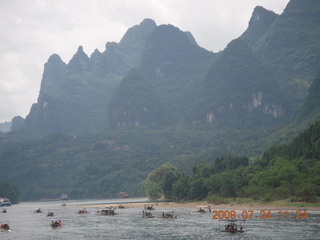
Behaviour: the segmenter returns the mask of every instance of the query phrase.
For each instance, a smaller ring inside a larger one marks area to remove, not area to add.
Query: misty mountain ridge
[[[103,131],[110,131],[115,127],[167,126],[190,125],[205,125],[209,127],[253,128],[281,126],[299,113],[301,102],[306,100],[305,87],[311,84],[320,65],[316,60],[320,57],[318,53],[320,38],[317,34],[319,26],[316,22],[318,18],[319,5],[317,1],[311,1],[301,4],[297,0],[292,0],[280,16],[259,6],[254,9],[248,28],[237,40],[233,40],[222,52],[213,53],[199,46],[190,32],[185,32],[170,24],[157,26],[153,19],[145,19],[139,24],[129,28],[119,43],[107,42],[105,52],[95,50],[89,58],[81,46],[66,65],[57,54],[53,54],[45,65],[38,101],[32,107],[20,131],[29,135],[44,136],[56,133],[80,134]],[[141,109],[148,109],[149,113],[158,113],[146,121],[142,120],[146,117]],[[143,89],[154,93],[155,99],[148,99],[152,94],[144,94]],[[149,101],[156,103],[148,108],[142,105]],[[306,35],[301,45],[301,36],[308,31],[312,31]],[[310,67],[301,68],[302,63]],[[300,52],[306,48],[305,54]],[[315,85],[311,85],[310,92]],[[123,113],[130,113],[124,117]],[[299,68],[299,71],[291,71]]]
[[[319,1],[313,0],[302,1],[296,0],[291,0],[287,5],[283,13],[273,20],[272,14],[257,8],[248,28],[242,36],[252,49],[254,53],[265,66],[273,73],[275,78],[279,83],[282,89],[288,92],[291,103],[298,109],[304,104],[308,93],[308,89],[314,79],[319,68],[320,56],[319,52],[320,44],[320,10]],[[268,26],[263,33],[256,30],[254,31],[256,25],[263,25],[256,22],[264,23],[265,26]],[[259,34],[255,34],[252,32],[259,32]],[[257,15],[260,17],[255,17]]]

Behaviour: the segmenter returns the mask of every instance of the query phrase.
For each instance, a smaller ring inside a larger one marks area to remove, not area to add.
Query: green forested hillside
[[[148,39],[140,61],[140,68],[153,83],[160,95],[168,112],[167,115],[173,120],[172,124],[184,122],[187,113],[193,104],[196,98],[202,89],[205,75],[210,67],[220,54],[210,52],[205,49],[198,46],[191,34],[182,31],[176,27],[169,25],[159,25],[152,33]]]
[[[312,83],[309,89],[308,96],[299,116],[299,121],[302,121],[309,118],[312,119],[320,119],[320,71],[319,71],[315,79]]]
[[[283,157],[291,160],[299,158],[312,159],[320,159],[320,120],[314,124],[307,130],[302,133],[288,144],[285,145],[275,146],[265,152],[262,159],[268,162],[277,157]]]
[[[155,88],[154,83],[147,78],[144,73],[137,69],[133,69],[128,74],[121,82],[114,94],[109,106],[109,113],[108,111],[110,125],[116,127],[123,126],[121,127],[146,126],[150,125],[159,126],[168,124],[167,113],[164,108],[164,104],[161,100],[159,92]]]
[[[250,48],[241,40],[233,40],[227,47],[210,69],[208,74],[202,91],[199,95],[198,100],[191,112],[190,117],[190,121],[194,123],[205,123],[213,125],[234,127],[235,128],[251,128],[274,125],[290,119],[293,115],[293,111],[286,97],[285,92],[281,91],[271,72],[256,58]]]
[[[231,129],[181,128],[159,127],[154,129],[139,127],[141,128],[122,128],[98,134],[90,134],[82,136],[70,136],[62,134],[57,134],[43,138],[31,140],[21,139],[17,136],[7,135],[1,135],[0,154],[0,179],[17,184],[21,192],[21,200],[33,200],[43,198],[55,198],[66,192],[70,198],[97,197],[114,197],[118,191],[126,191],[132,196],[139,196],[144,195],[142,182],[152,169],[169,161],[179,167],[180,172],[191,173],[194,162],[205,162],[216,158],[226,152],[245,154],[249,152],[254,155],[260,152],[263,147],[263,142],[259,140],[269,132],[264,130],[257,130],[235,131]]]
[[[291,103],[298,109],[302,106],[306,98],[310,84],[314,79],[318,69],[320,68],[320,55],[318,50],[320,47],[320,2],[316,0],[308,0],[304,1],[296,0],[291,0],[287,5],[283,13],[277,17],[271,25],[266,30],[263,35],[257,39],[257,41],[250,45],[258,58],[271,70],[283,89],[289,90]]]
[[[194,165],[192,176],[188,175],[172,172],[173,167],[168,169],[161,167],[151,172],[145,182],[146,192],[150,198],[154,198],[163,197],[168,199],[185,200],[200,200],[206,198],[210,200],[214,200],[224,197],[234,198],[239,197],[247,197],[269,201],[279,199],[289,198],[293,201],[316,201],[320,194],[320,122],[318,121],[307,130],[301,134],[288,144],[273,147],[266,151],[261,159],[251,160],[245,157],[238,157],[231,155],[224,155],[218,158],[213,161],[201,163]],[[153,181],[153,175],[157,175],[157,181]],[[166,189],[170,189],[169,193]]]

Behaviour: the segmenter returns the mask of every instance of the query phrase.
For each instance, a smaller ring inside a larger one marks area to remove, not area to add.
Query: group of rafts
[[[237,226],[237,220],[227,220],[226,219],[227,223],[222,231],[220,228],[220,225],[218,230],[225,232],[229,232],[233,233],[240,232],[244,232],[243,226],[241,225]],[[156,209],[154,209],[153,205],[146,205],[148,206],[144,206],[144,210],[142,210],[142,218],[155,218],[155,215],[151,212]],[[114,216],[118,214],[115,212],[116,208],[112,208],[110,207],[105,209],[99,210],[97,211],[97,215]],[[198,214],[211,213],[211,211],[210,206],[200,206],[198,210],[195,212],[191,212],[191,214]],[[178,217],[172,212],[162,212],[161,218],[164,219],[175,219]],[[52,220],[50,226],[53,228],[60,228],[62,224],[62,220]],[[0,225],[0,230],[3,231],[9,231],[10,229],[9,225],[6,223]],[[90,213],[85,209],[79,209],[78,214],[85,214]],[[39,208],[35,210],[35,213],[42,213],[43,211]],[[54,216],[54,213],[49,211],[46,216]],[[122,205],[119,205],[119,209],[126,208]],[[4,209],[0,212],[5,213],[7,213],[6,209]]]
[[[52,219],[51,224],[50,222],[50,227],[53,228],[60,228],[62,224],[62,221],[60,220]],[[42,209],[41,208],[37,208],[33,211],[36,213],[43,213]],[[47,212],[47,217],[51,217],[54,216],[54,213],[50,211]]]
[[[143,211],[142,212],[142,218],[155,218],[155,215],[151,212],[154,210],[155,210],[153,206],[151,205],[152,206],[146,205],[148,206],[145,206]],[[162,212],[161,217],[159,218],[166,219],[177,219],[177,215],[176,214],[175,216],[173,211],[171,212]]]

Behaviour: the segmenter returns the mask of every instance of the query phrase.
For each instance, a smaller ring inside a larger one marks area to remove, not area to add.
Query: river
[[[77,214],[77,212],[85,204],[112,204],[116,206],[121,203],[136,202],[142,201],[146,199],[107,199],[103,200],[67,201],[66,206],[62,206],[62,202],[57,201],[47,202],[24,202],[10,207],[6,207],[8,213],[0,213],[0,224],[8,223],[11,229],[9,232],[0,232],[0,239],[4,240],[8,239],[17,240],[52,239],[118,239],[140,240],[145,239],[160,240],[197,239],[201,240],[212,239],[308,239],[320,239],[320,211],[307,211],[307,218],[295,219],[291,209],[288,218],[280,218],[277,211],[272,212],[273,218],[260,219],[259,211],[255,211],[253,218],[247,219],[244,225],[245,232],[241,233],[231,233],[218,231],[218,229],[222,229],[225,223],[218,220],[212,219],[213,214],[191,214],[197,209],[184,208],[176,209],[154,209],[153,214],[157,217],[148,219],[142,219],[141,214],[143,209],[139,208],[134,208],[116,209],[117,215],[113,216],[99,216],[96,213],[99,208],[93,208],[87,207],[88,214]],[[165,220],[161,218],[163,212],[172,212],[179,218],[172,220]],[[61,228],[55,229],[51,228],[50,224],[53,219],[61,220],[62,224]],[[47,217],[48,210],[54,212],[55,217]],[[246,210],[236,210],[238,217]],[[41,213],[35,213],[36,208],[40,208],[44,211]]]

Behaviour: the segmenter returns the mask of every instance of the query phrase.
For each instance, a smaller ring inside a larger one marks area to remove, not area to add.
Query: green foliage
[[[297,107],[301,107],[305,100],[310,84],[313,80],[319,68],[319,42],[320,38],[319,23],[319,16],[320,10],[318,1],[309,1],[305,2],[295,1],[290,1],[284,11],[257,40],[252,46],[255,53],[262,62],[271,70],[281,86],[289,92],[290,96],[290,101]]]
[[[204,199],[207,195],[208,193],[208,189],[203,178],[199,177],[195,177],[197,178],[191,178],[190,185],[190,193],[189,198],[195,200],[200,200]]]
[[[220,203],[226,198],[248,197],[257,200],[269,201],[273,200],[290,198],[293,201],[303,201],[310,202],[315,201],[320,194],[320,156],[316,153],[320,150],[319,139],[319,130],[320,122],[317,122],[307,130],[298,136],[288,144],[280,146],[275,146],[265,152],[262,158],[250,163],[248,159],[244,157],[238,157],[228,154],[222,156],[218,158],[213,162],[201,163],[196,163],[193,168],[193,175],[190,177],[181,174],[179,178],[172,183],[172,195],[175,200],[201,200],[206,198],[209,202]]]
[[[310,126],[310,128],[306,130],[293,140],[290,144],[286,145],[286,144],[278,146],[274,146],[265,152],[261,161],[268,162],[273,159],[277,156],[282,156],[291,159],[302,157],[309,159],[314,159],[312,158],[320,159],[320,121],[317,122]]]
[[[190,178],[189,176],[181,175],[178,180],[175,181],[172,185],[172,193],[173,191],[172,198],[175,200],[188,200],[190,195],[190,191],[191,187]]]
[[[156,125],[160,126],[166,124],[164,108],[159,96],[152,83],[139,69],[132,69],[123,80],[115,92],[109,106],[109,117],[111,126],[118,127],[132,127],[152,125]]]
[[[237,128],[252,128],[264,126],[274,126],[293,116],[293,112],[285,94],[280,89],[272,74],[268,70],[254,55],[250,48],[242,40],[233,40],[223,52],[210,69],[206,77],[203,90],[199,95],[198,100],[191,111],[188,118],[190,122],[203,123],[211,123],[211,125],[226,126]],[[210,115],[212,120],[208,119]]]
[[[320,105],[320,98],[319,94],[320,90],[320,71],[319,71],[316,76],[309,89],[308,95],[305,103],[303,106],[298,118],[299,122],[303,121],[307,118],[313,117],[314,118],[319,119]]]
[[[194,163],[201,162],[207,162],[231,150],[243,155],[247,152],[255,153],[260,151],[264,147],[263,143],[257,142],[249,147],[245,143],[250,143],[252,137],[264,136],[265,131],[234,131],[230,129],[209,129],[168,127],[153,129],[141,127],[128,129],[116,129],[98,134],[90,134],[82,136],[70,136],[62,134],[56,134],[43,138],[31,140],[26,140],[18,135],[6,134],[1,135],[0,154],[0,181],[7,181],[17,184],[21,192],[21,200],[35,200],[43,198],[56,198],[63,193],[68,193],[70,198],[111,197],[115,196],[118,192],[125,191],[129,192],[130,196],[140,196],[144,195],[142,182],[153,169],[162,164],[166,163],[168,159],[185,174],[191,173]]]
[[[6,182],[0,182],[0,197],[6,197],[10,199],[11,203],[13,203],[14,204],[19,202],[19,195],[20,193],[18,188],[15,184],[11,184]]]
[[[154,200],[155,199],[163,198],[166,199],[172,199],[172,190],[173,188],[172,184],[179,178],[179,173],[175,166],[174,166],[170,163],[166,163],[161,166],[150,173],[147,178],[144,182],[144,187],[148,197],[149,198]]]

